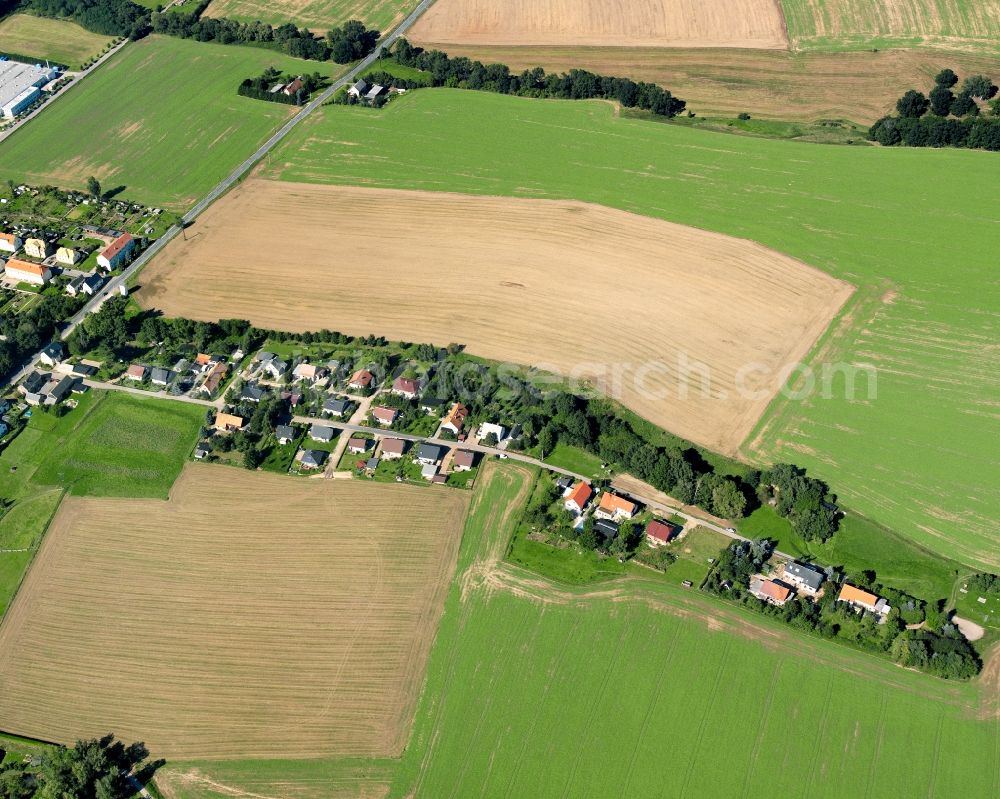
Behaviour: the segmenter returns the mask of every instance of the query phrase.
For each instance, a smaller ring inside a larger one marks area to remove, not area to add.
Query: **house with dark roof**
[[[62,361],[65,357],[63,345],[59,342],[51,342],[40,352],[39,360],[43,363],[49,366],[54,366]]]
[[[425,397],[420,400],[420,407],[425,413],[432,414],[437,414],[446,403],[446,401],[437,397]]]
[[[199,443],[196,447],[194,451],[194,458],[200,460],[205,458],[209,455],[211,451],[208,445],[203,443]]]
[[[380,461],[378,457],[373,456],[368,459],[365,463],[365,470],[370,473],[374,473],[376,471]]]
[[[285,445],[292,443],[297,436],[297,432],[293,426],[287,425],[277,425],[275,428],[275,435],[280,444]]]
[[[93,377],[98,371],[97,367],[88,364],[80,363],[74,363],[71,368],[71,373],[75,376],[84,378]]]
[[[104,282],[104,278],[96,272],[86,275],[80,275],[72,279],[66,287],[66,293],[70,296],[76,296],[80,295],[93,296],[100,288]]]
[[[336,432],[334,428],[317,424],[313,424],[310,429],[309,436],[311,440],[322,443],[329,443],[334,439]]]
[[[348,89],[348,95],[359,99],[365,96],[371,90],[371,85],[361,77],[360,79]]]
[[[280,380],[287,371],[288,367],[288,363],[276,357],[264,362],[263,371],[275,380]]]
[[[337,398],[328,398],[325,402],[323,408],[323,413],[331,416],[342,417],[350,408],[352,404],[349,400]]]
[[[441,446],[425,442],[420,445],[417,451],[416,458],[419,463],[426,465],[438,465],[446,452],[445,448]]]
[[[605,543],[609,543],[615,539],[619,532],[619,524],[609,519],[597,519],[594,524],[594,531],[604,539]]]
[[[314,470],[322,467],[326,460],[328,454],[324,451],[308,449],[303,451],[300,457],[300,462],[301,468],[308,470]]]
[[[265,391],[261,387],[254,383],[248,383],[244,385],[240,395],[240,400],[243,401],[258,403],[262,400],[265,395]]]
[[[165,386],[169,385],[176,378],[176,374],[171,370],[158,367],[154,367],[151,371],[150,378],[151,382],[156,385]]]
[[[820,570],[810,565],[791,561],[784,565],[783,579],[791,585],[809,595],[816,595],[825,579],[825,574]]]

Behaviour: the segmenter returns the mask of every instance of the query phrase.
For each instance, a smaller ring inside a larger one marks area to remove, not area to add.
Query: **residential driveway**
[[[337,467],[346,449],[350,434],[344,429],[338,439],[337,444],[330,457],[323,476],[329,478],[351,476],[351,472],[337,472]],[[358,407],[349,419],[348,424],[360,426],[366,419],[371,407],[379,392],[375,392],[370,397],[350,397],[358,402]]]

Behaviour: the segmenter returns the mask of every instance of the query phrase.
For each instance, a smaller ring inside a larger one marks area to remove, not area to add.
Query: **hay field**
[[[300,480],[215,466],[188,465],[168,500],[69,498],[64,502],[0,630],[0,716],[8,732],[64,742],[113,730],[124,739],[144,740],[158,757],[176,758],[398,756],[405,744],[427,657],[453,570],[467,501],[465,493],[345,481]]]
[[[184,241],[174,242],[144,273],[138,299],[143,306],[201,319],[245,317],[262,326],[297,330],[326,328],[359,335],[374,333],[395,339],[466,344],[472,353],[596,381],[597,387],[657,424],[715,450],[734,453],[780,385],[779,369],[803,357],[851,292],[849,285],[752,243],[587,204],[295,184],[257,180],[243,185],[207,211]],[[678,371],[684,358],[711,367],[708,400],[700,374],[690,379],[687,398]],[[762,366],[746,383],[757,393],[752,397],[737,392],[739,369],[752,362]],[[353,234],[358,219],[384,222],[377,236]],[[277,228],[296,247],[274,248],[272,232]]]
[[[93,33],[70,21],[38,17],[27,14],[15,14],[0,20],[0,55],[5,53],[42,59],[48,59],[77,70],[82,63],[101,51],[111,42],[113,38]]]
[[[365,23],[367,27],[386,32],[395,27],[416,4],[417,0],[277,0],[273,3],[262,0],[213,0],[206,9],[205,16],[214,17],[224,17],[246,22],[261,21],[278,27],[290,21],[301,27],[307,27],[314,32],[324,32],[349,20],[356,19]]]
[[[1000,32],[1000,2],[996,0],[781,0],[790,40],[795,49],[851,49],[894,46],[943,46],[951,48],[998,52]]]
[[[781,9],[773,0],[587,0],[438,0],[411,29],[408,38],[421,45],[446,47],[448,43],[510,45],[646,46],[669,47],[720,47],[785,49],[788,45]]]
[[[908,88],[933,86],[933,75],[948,65],[961,75],[983,74],[1000,76],[1000,57],[923,48],[837,52],[689,48],[681,49],[634,47],[526,47],[456,44],[448,46],[449,55],[507,64],[515,71],[541,66],[551,73],[581,68],[600,74],[625,76],[662,85],[686,101],[699,116],[721,115],[734,117],[745,110],[758,117],[797,121],[844,119],[867,125],[893,110],[896,101]]]

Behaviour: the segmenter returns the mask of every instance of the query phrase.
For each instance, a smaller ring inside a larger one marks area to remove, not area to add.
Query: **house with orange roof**
[[[375,376],[368,369],[360,369],[352,375],[348,384],[349,387],[356,390],[363,390],[371,387]]]
[[[751,593],[758,598],[771,604],[782,606],[793,596],[793,591],[787,586],[777,581],[762,578],[758,576],[751,579],[749,588]]]
[[[107,270],[112,270],[117,268],[125,263],[136,245],[136,241],[131,234],[126,233],[119,236],[100,253],[97,258],[98,265]]]
[[[598,506],[594,513],[595,517],[614,520],[618,521],[632,518],[635,514],[638,506],[634,503],[610,492],[606,492],[602,495]]]
[[[23,239],[19,236],[12,233],[0,232],[0,251],[11,253],[17,252],[23,245]]]
[[[48,284],[52,277],[52,273],[48,266],[12,258],[6,262],[5,274],[9,280],[43,286]]]
[[[466,418],[468,414],[468,409],[462,403],[455,403],[441,424],[441,429],[450,431],[457,436],[461,433]]]
[[[581,514],[593,495],[593,491],[590,485],[585,482],[581,481],[571,488],[570,488],[564,496],[564,506],[566,510],[578,515]]]
[[[220,412],[216,416],[214,425],[215,429],[221,432],[229,432],[242,429],[245,424],[243,417]]]
[[[837,598],[837,602],[847,602],[854,610],[868,611],[884,617],[888,615],[891,610],[885,599],[845,582]]]

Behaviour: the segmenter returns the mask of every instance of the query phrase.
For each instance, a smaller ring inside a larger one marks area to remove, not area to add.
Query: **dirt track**
[[[470,44],[695,47],[788,48],[784,20],[777,2],[771,0],[504,0],[438,0],[411,30],[411,39],[422,44],[459,42]]]
[[[125,740],[144,740],[156,756],[178,759],[350,756],[398,756],[406,742],[427,658],[453,571],[468,495],[464,492],[345,481],[302,480],[217,466],[190,465],[175,485],[170,501],[67,498],[0,630],[0,718],[6,731],[63,743],[112,731]]]
[[[780,368],[802,358],[850,293],[851,287],[799,262],[750,242],[579,202],[515,199],[298,184],[251,180],[211,207],[187,233],[187,241],[176,240],[143,272],[140,304],[196,319],[247,318],[260,325],[291,330],[322,329],[444,345],[458,341],[480,356],[541,367],[595,385],[656,424],[717,451],[732,453],[757,421],[780,382]],[[743,383],[755,396],[739,392],[740,369],[759,364]]]

